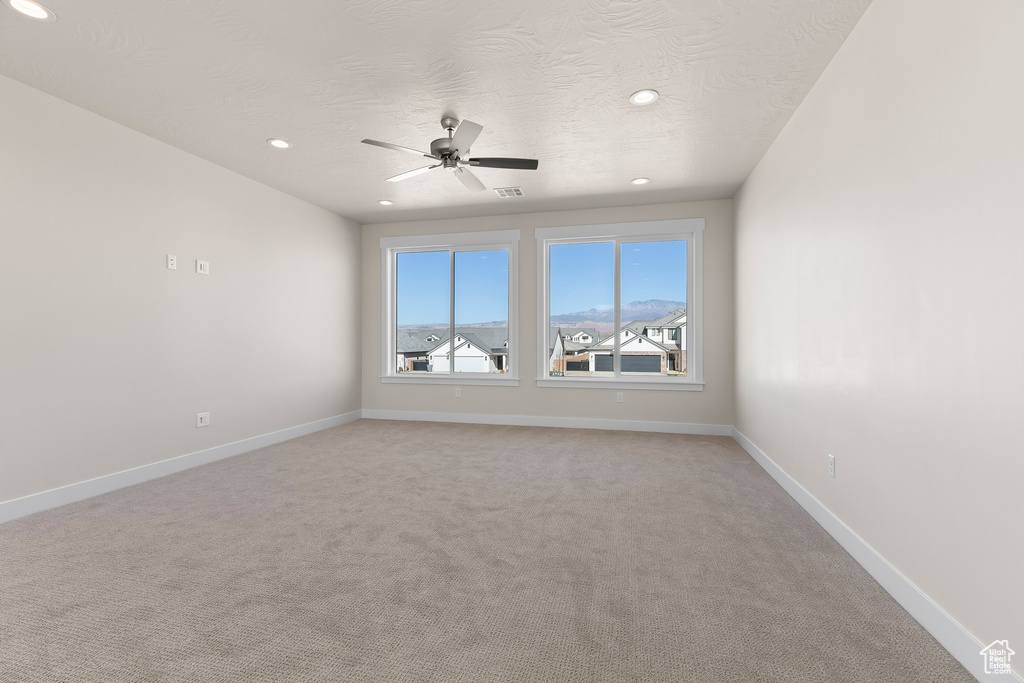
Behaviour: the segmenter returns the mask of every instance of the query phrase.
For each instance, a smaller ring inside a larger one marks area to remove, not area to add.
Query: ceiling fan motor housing
[[[441,138],[432,141],[430,147],[432,155],[439,158],[442,158],[449,154],[451,142],[451,138]]]

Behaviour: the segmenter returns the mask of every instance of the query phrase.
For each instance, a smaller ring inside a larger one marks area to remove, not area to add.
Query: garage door
[[[613,372],[613,359],[611,355],[594,355],[593,358],[595,362],[595,370],[599,372]]]
[[[625,373],[661,373],[661,356],[637,356],[623,355],[621,369]]]
[[[485,373],[489,372],[489,365],[488,358],[483,356],[470,356],[456,355],[455,372],[470,372]]]

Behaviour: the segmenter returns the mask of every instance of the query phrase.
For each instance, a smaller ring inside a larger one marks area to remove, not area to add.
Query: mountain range
[[[583,327],[594,328],[602,332],[610,331],[614,323],[613,309],[601,309],[593,308],[588,310],[549,316],[552,326],[565,327]],[[685,302],[656,299],[643,301],[633,301],[623,306],[621,312],[621,323],[637,320],[648,320],[657,318],[675,309],[685,308]],[[399,326],[401,330],[415,335],[422,331],[447,329],[447,323],[408,325]],[[503,327],[508,325],[506,320],[457,325],[461,328],[484,327]]]
[[[588,327],[595,328],[601,331],[610,331],[614,323],[614,317],[612,308],[605,309],[591,309],[584,311],[554,315],[550,316],[551,326],[570,327]],[[622,306],[620,322],[624,323],[636,320],[650,320],[666,314],[673,310],[685,308],[685,302],[656,299],[642,301],[634,301]]]

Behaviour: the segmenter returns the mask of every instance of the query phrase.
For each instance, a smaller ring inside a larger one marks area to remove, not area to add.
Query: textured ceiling
[[[870,0],[362,0],[281,3],[264,0],[43,0],[59,17],[55,23],[34,22],[0,5],[0,73],[256,180],[363,223],[730,197],[767,149],[869,4]],[[414,156],[359,143],[365,137],[428,151],[430,140],[446,135],[438,122],[446,114],[483,124],[473,155],[538,158],[539,171],[475,169],[488,191],[473,194],[441,169],[391,184],[384,178],[425,165]],[[627,97],[640,88],[655,88],[662,95],[654,104],[638,108]],[[524,197],[502,200],[489,188],[521,185]],[[279,152],[265,143],[272,136],[292,141],[294,148]],[[628,184],[639,175],[653,179],[647,187]],[[375,204],[383,197],[396,202],[389,208]]]

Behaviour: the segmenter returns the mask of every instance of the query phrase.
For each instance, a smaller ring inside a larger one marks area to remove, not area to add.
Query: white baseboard
[[[733,428],[732,436],[743,449],[806,511],[916,620],[979,681],[1023,681],[1016,673],[1008,676],[985,674],[983,658],[980,653],[985,645],[969,632],[795,480],[738,429]]]
[[[71,503],[201,465],[237,455],[360,419],[361,411],[352,412],[316,421],[142,466],[12,500],[0,503],[0,523]]]
[[[361,416],[366,419],[394,420],[526,426],[635,431],[704,435],[733,436],[733,427],[729,425],[624,420],[513,415],[477,414],[410,411],[364,409]]]

